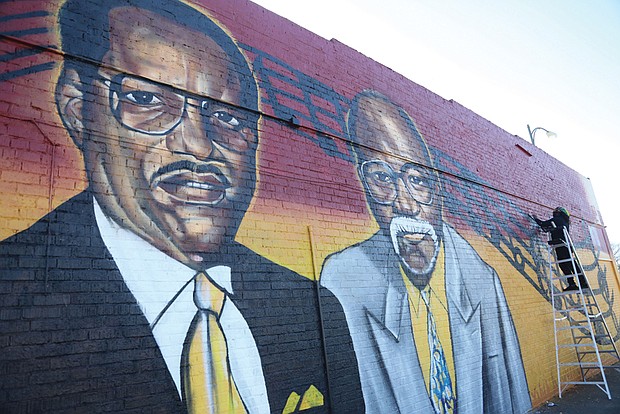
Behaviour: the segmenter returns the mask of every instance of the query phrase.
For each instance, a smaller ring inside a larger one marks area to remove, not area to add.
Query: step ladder
[[[595,385],[603,391],[611,400],[611,395],[604,369],[609,368],[618,368],[611,365],[603,365],[602,356],[611,355],[619,362],[620,356],[596,299],[589,282],[587,286],[582,286],[578,273],[582,273],[586,282],[586,277],[567,229],[563,228],[565,241],[550,240],[548,248],[549,258],[549,286],[553,310],[555,347],[559,397],[566,388],[572,385]],[[581,381],[567,381],[568,371],[578,366],[581,374]],[[560,351],[574,350],[576,358],[573,362],[566,362],[566,357],[561,362]],[[578,288],[574,290],[564,291],[563,285],[569,278],[573,278]],[[569,253],[569,259],[558,259],[557,250],[562,247],[567,248]],[[564,263],[570,263],[572,270],[571,274],[564,275],[559,266]]]

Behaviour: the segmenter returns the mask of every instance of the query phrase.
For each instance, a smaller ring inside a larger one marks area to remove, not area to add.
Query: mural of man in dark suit
[[[251,200],[256,180],[257,125],[259,121],[257,85],[246,59],[228,33],[198,9],[177,1],[115,0],[99,5],[90,2],[67,0],[58,14],[64,62],[55,93],[60,118],[83,155],[90,188],[62,205],[28,229],[0,244],[0,302],[7,328],[0,349],[1,402],[5,412],[41,411],[60,412],[76,411],[211,412],[359,412],[364,411],[355,359],[342,308],[326,289],[318,296],[315,283],[271,262],[233,241]],[[194,342],[203,329],[198,344],[206,350],[196,355]],[[197,364],[204,372],[200,375],[191,372]],[[320,321],[319,303],[325,320]],[[218,383],[224,377],[224,392]]]

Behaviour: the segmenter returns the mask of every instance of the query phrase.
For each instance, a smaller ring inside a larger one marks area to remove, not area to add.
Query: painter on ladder
[[[534,215],[529,215],[544,231],[549,232],[551,236],[548,243],[555,248],[557,259],[559,261],[570,259],[569,244],[564,235],[564,227],[569,233],[570,219],[570,215],[566,208],[562,207],[558,207],[553,210],[552,218],[544,221],[539,219]],[[578,261],[575,261],[575,268],[574,270],[572,261],[560,262],[559,267],[565,276],[578,274],[580,285],[582,289],[588,288],[588,283],[585,277],[582,269]],[[568,285],[563,291],[580,290],[575,281],[574,277],[567,278]]]

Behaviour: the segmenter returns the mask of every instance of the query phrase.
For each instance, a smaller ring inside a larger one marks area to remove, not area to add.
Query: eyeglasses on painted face
[[[359,168],[361,176],[368,191],[374,201],[381,204],[388,205],[393,203],[398,196],[398,179],[402,180],[407,191],[411,197],[421,204],[426,205],[432,204],[435,195],[436,187],[436,177],[427,169],[423,167],[409,163],[404,165],[398,173],[386,162],[379,160],[370,160],[362,163]]]
[[[109,104],[112,112],[117,121],[127,129],[150,135],[163,136],[170,134],[183,120],[186,115],[188,105],[197,108],[205,121],[205,130],[209,138],[227,149],[237,152],[243,152],[249,149],[253,140],[251,134],[247,134],[242,131],[248,123],[242,114],[242,110],[230,105],[205,97],[184,93],[178,89],[140,78],[133,77],[125,74],[118,74],[109,79],[102,76],[99,80],[109,88]]]

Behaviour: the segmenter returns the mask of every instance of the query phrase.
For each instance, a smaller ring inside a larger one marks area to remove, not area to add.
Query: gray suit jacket
[[[344,308],[354,344],[367,413],[432,413],[433,409],[428,396],[413,337],[406,289],[399,270],[399,260],[388,237],[379,232],[366,241],[350,247],[327,258],[322,269],[321,283],[336,295]],[[532,408],[516,333],[500,282],[494,270],[482,260],[471,246],[449,226],[443,225],[445,252],[445,278],[455,371],[456,397],[456,410],[459,414],[480,413],[523,413]]]

